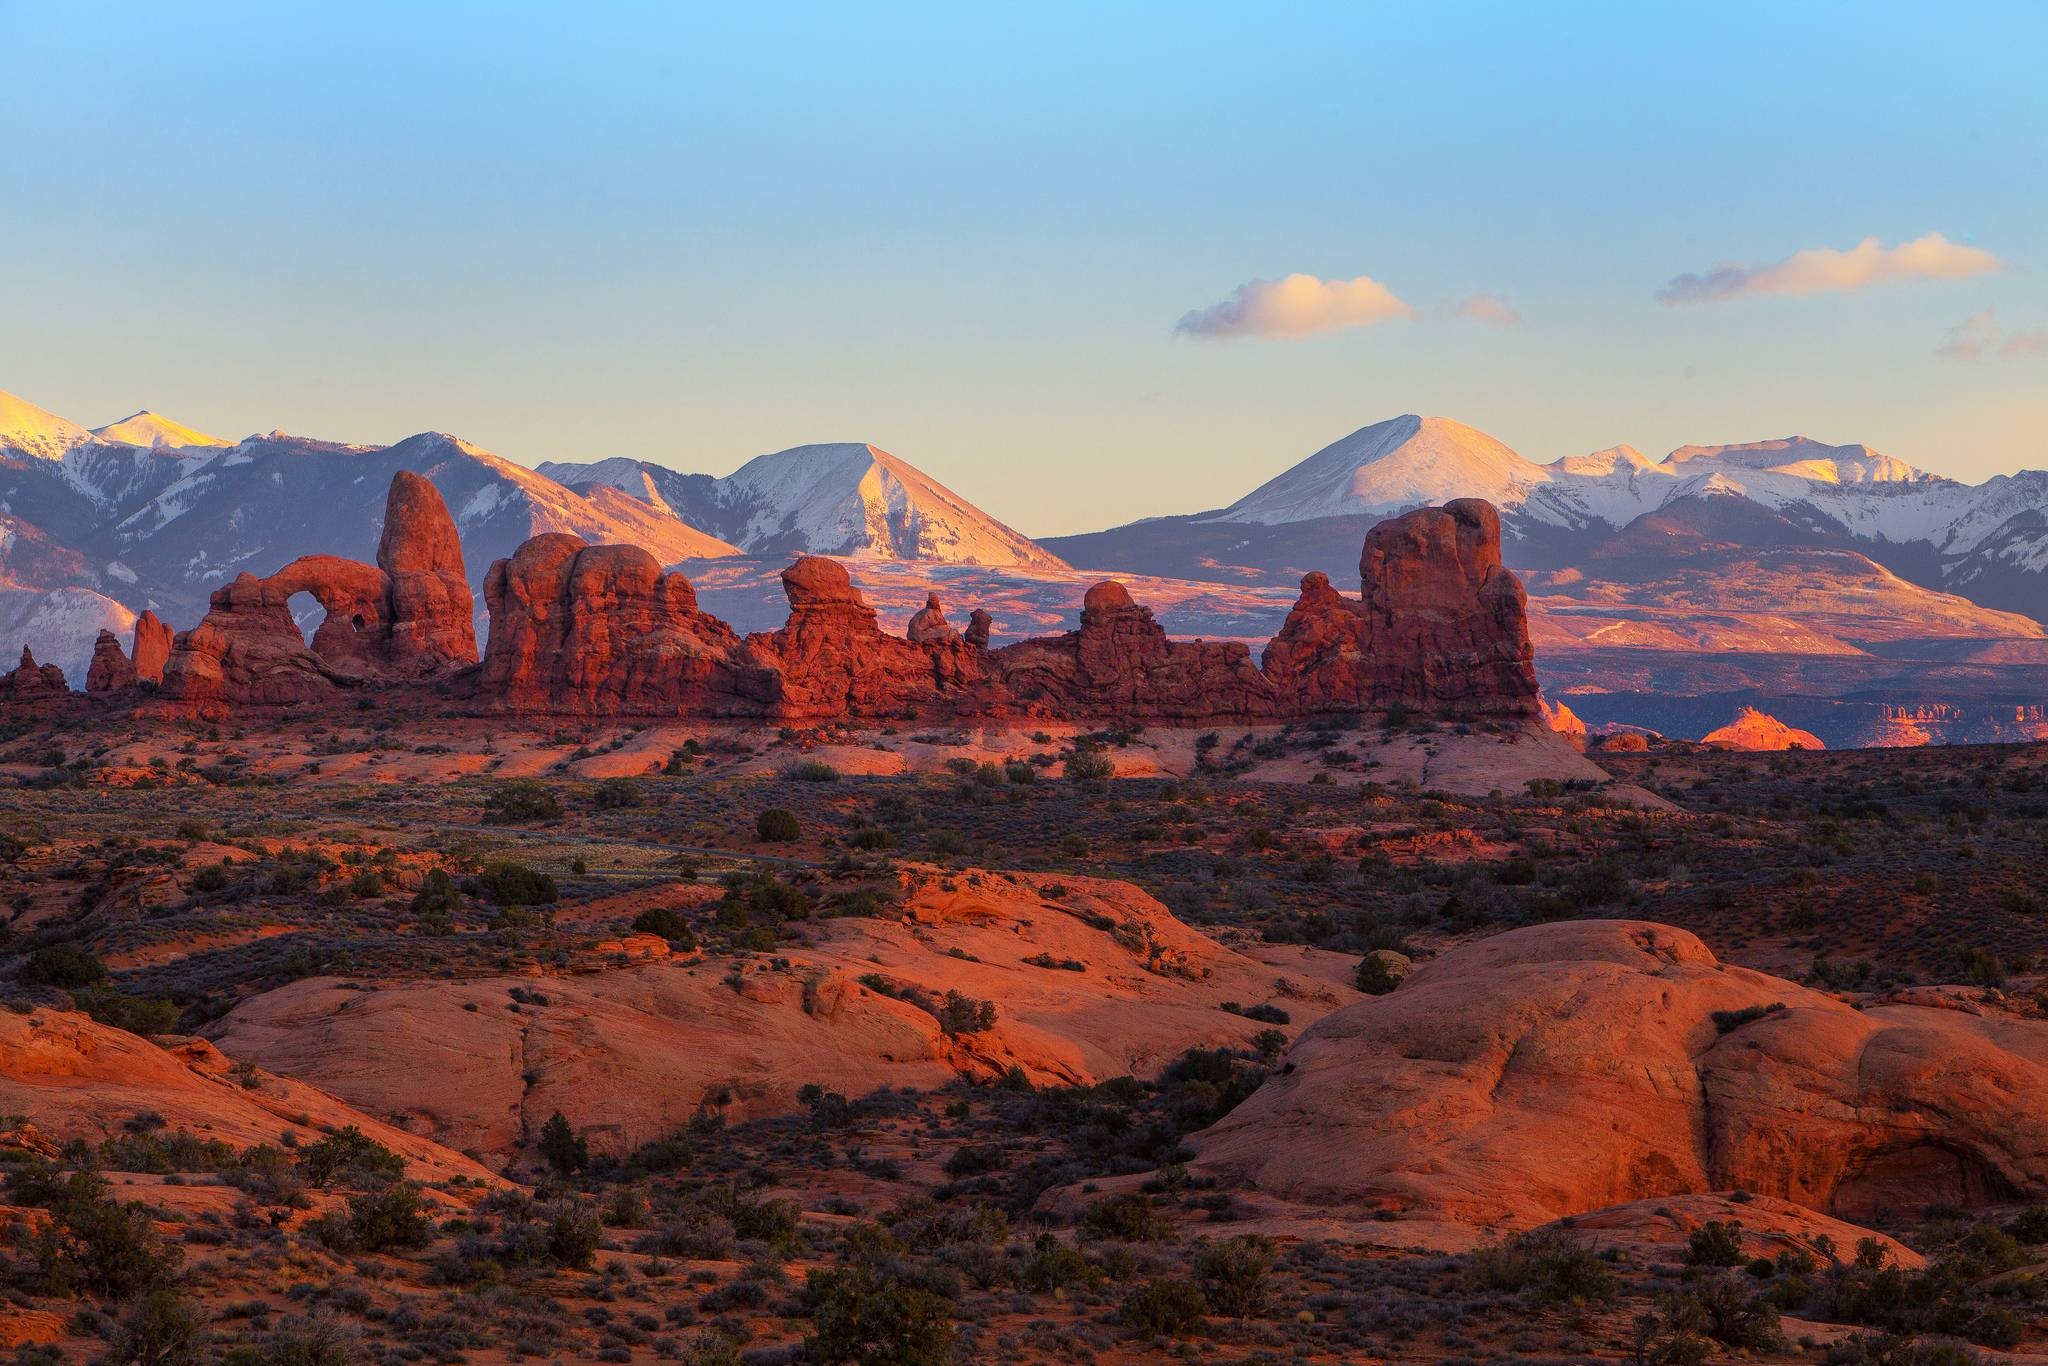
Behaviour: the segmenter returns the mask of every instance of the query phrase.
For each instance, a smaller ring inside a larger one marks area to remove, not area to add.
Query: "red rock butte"
[[[1374,526],[1363,541],[1358,597],[1342,595],[1321,572],[1305,576],[1298,601],[1257,662],[1241,642],[1175,641],[1121,583],[1104,581],[1087,590],[1077,630],[990,648],[991,617],[979,609],[956,631],[934,592],[901,637],[885,631],[840,562],[804,555],[781,574],[791,613],[781,629],[743,636],[699,607],[693,585],[637,546],[591,545],[567,533],[537,535],[483,577],[489,641],[479,659],[459,538],[441,496],[425,478],[403,471],[392,481],[376,565],[323,555],[303,556],[267,579],[244,574],[214,593],[205,619],[174,638],[161,662],[161,698],[189,711],[319,703],[361,688],[423,687],[477,711],[508,714],[749,720],[810,724],[863,720],[1010,718],[1192,725],[1256,723],[1404,708],[1526,721],[1539,713],[1523,586],[1502,564],[1498,513],[1476,498],[1417,510]],[[91,692],[131,692],[158,662],[163,625],[145,613],[130,661],[109,634],[95,648]],[[326,612],[310,641],[303,638],[287,603],[304,591]],[[24,694],[48,692],[41,673],[19,685]]]

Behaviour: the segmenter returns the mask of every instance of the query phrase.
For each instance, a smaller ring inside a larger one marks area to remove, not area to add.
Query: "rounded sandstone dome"
[[[1085,611],[1098,612],[1132,607],[1134,603],[1128,591],[1120,582],[1113,580],[1104,580],[1091,587],[1086,593],[1083,606]]]

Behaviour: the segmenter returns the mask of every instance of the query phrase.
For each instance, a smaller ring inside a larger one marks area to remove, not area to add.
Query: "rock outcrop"
[[[743,658],[740,639],[725,623],[699,610],[694,590],[682,573],[664,573],[651,554],[634,546],[592,546],[564,532],[529,539],[511,558],[493,563],[483,588],[492,626],[475,694],[493,708],[524,713],[760,715],[772,690],[772,680]]]
[[[25,700],[66,696],[70,691],[63,669],[53,664],[38,664],[29,648],[24,646],[17,669],[0,676],[0,699]]]
[[[959,634],[948,622],[936,591],[928,594],[925,606],[915,613],[908,622],[906,636],[914,644],[942,643],[958,638]]]
[[[1519,929],[1453,950],[1420,966],[1395,990],[1328,1016],[1299,1037],[1283,1072],[1193,1143],[1202,1174],[1330,1211],[1516,1229],[1637,1199],[1739,1189],[1865,1222],[1886,1211],[2048,1197],[2048,1025],[1935,991],[1924,998],[1852,1004],[1779,978],[1720,963],[1693,934],[1648,922],[1570,922]]]
[[[476,662],[472,599],[464,576],[457,529],[437,491],[421,476],[400,471],[387,494],[385,525],[375,566],[330,555],[303,556],[266,579],[245,573],[212,595],[207,615],[198,626],[176,638],[163,667],[163,696],[186,704],[277,705],[322,701],[343,687],[379,683],[416,683],[434,680]],[[289,603],[304,592],[325,612],[310,641],[303,639]]]
[[[1792,727],[1757,709],[1744,706],[1730,723],[1705,735],[1700,743],[1710,746],[1746,751],[1821,750],[1827,746],[1812,733]]]
[[[153,610],[145,609],[137,619],[134,628],[131,658],[138,683],[160,684],[174,641],[174,632]]]
[[[102,629],[96,638],[92,657],[88,668],[86,690],[90,694],[114,694],[131,690],[138,684],[135,666],[112,631]]]

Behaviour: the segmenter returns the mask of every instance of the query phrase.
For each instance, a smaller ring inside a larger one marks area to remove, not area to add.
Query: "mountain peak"
[[[116,422],[93,430],[92,435],[101,441],[141,447],[175,449],[229,447],[231,442],[198,431],[150,410],[142,410]]]
[[[1272,524],[1338,516],[1383,515],[1462,496],[1483,497],[1501,506],[1518,506],[1531,487],[1549,481],[1551,473],[1479,430],[1448,418],[1405,414],[1360,428],[1259,487],[1219,514],[1216,520]]]

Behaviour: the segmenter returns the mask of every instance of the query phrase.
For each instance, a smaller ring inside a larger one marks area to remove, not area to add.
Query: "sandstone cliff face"
[[[430,681],[476,661],[472,600],[462,570],[458,535],[440,495],[426,479],[402,471],[391,484],[377,566],[323,554],[301,557],[267,579],[244,573],[212,595],[207,615],[197,627],[175,638],[162,667],[163,696],[182,703],[276,705],[322,701],[341,686]],[[289,606],[292,596],[308,593],[326,613],[310,642],[302,638]],[[143,660],[146,637],[153,657],[161,622],[151,626],[148,637],[138,621],[137,660]]]
[[[1691,933],[1646,922],[1570,922],[1515,930],[1456,949],[1420,966],[1394,991],[1327,1017],[1297,1040],[1286,1070],[1194,1142],[1198,1170],[1316,1207],[1515,1229],[1632,1200],[1738,1188],[1864,1221],[1882,1211],[2048,1196],[2048,1123],[2035,1100],[2048,1084],[2048,1028],[1933,989],[1864,1007],[1765,974],[1723,964]]]

